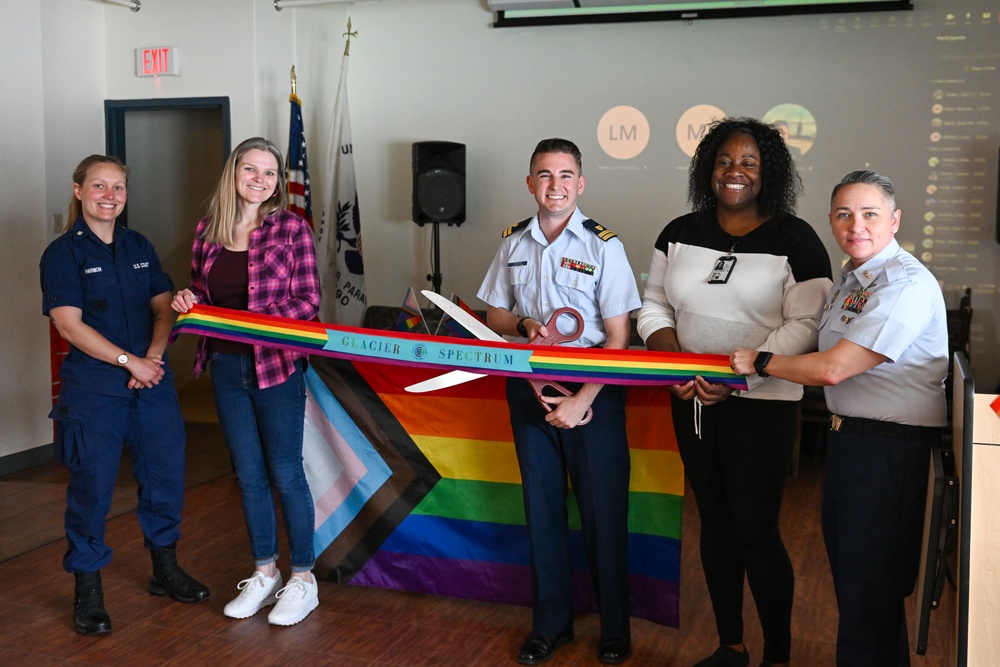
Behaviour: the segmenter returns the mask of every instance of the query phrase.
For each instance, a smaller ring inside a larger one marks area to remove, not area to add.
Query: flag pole
[[[347,32],[342,35],[347,37],[345,47],[344,56],[349,56],[350,46],[350,42],[352,37],[358,37],[359,35],[357,31],[352,31],[352,25],[350,16],[348,16],[347,27]]]
[[[297,95],[297,81],[296,68],[293,63],[290,72],[290,120],[289,141],[285,167],[288,209],[307,220],[311,229],[313,226],[307,155],[302,108],[302,102]]]
[[[326,202],[318,240],[318,265],[323,268],[322,287],[324,296],[321,311],[326,321],[358,326],[362,324],[367,299],[365,294],[361,223],[350,126],[347,89],[349,50],[346,45],[342,58],[328,151],[328,167],[331,178],[331,192]],[[351,38],[358,36],[348,16],[346,37],[348,46]]]

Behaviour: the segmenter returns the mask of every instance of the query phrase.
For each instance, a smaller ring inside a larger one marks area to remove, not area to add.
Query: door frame
[[[229,97],[203,97],[115,100],[104,100],[105,120],[106,154],[117,158],[127,165],[127,157],[125,116],[130,111],[217,109],[221,111],[222,121],[222,149],[221,162],[224,163],[231,151],[231,122]],[[128,213],[127,206],[118,219],[126,228],[128,225]]]

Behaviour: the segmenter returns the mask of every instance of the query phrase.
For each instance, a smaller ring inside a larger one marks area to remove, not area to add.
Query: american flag
[[[287,172],[288,204],[289,210],[299,215],[307,220],[312,227],[313,223],[307,155],[301,101],[295,93],[290,95],[291,113],[289,144],[286,168]]]

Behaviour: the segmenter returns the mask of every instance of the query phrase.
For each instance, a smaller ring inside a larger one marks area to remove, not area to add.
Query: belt
[[[830,419],[830,430],[846,434],[869,435],[907,440],[922,441],[941,441],[944,431],[944,427],[913,426],[899,423],[854,417],[844,417],[833,414]]]

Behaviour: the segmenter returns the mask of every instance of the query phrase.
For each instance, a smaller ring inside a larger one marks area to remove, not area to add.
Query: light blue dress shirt
[[[585,324],[583,336],[568,345],[590,347],[603,345],[607,337],[603,321],[639,308],[641,303],[634,276],[622,244],[611,232],[592,222],[585,224],[586,218],[577,208],[561,234],[550,244],[546,239],[539,225],[537,215],[523,228],[514,230],[505,237],[477,294],[482,301],[493,307],[507,309],[545,324],[557,308],[569,306],[580,312]],[[562,332],[571,333],[571,325],[560,322]],[[522,337],[516,342],[527,342]]]
[[[840,283],[832,289],[820,323],[819,350],[829,350],[842,338],[885,356],[888,361],[825,390],[827,404],[831,412],[843,416],[860,417],[917,426],[939,427],[946,425],[946,404],[943,385],[948,366],[948,338],[945,306],[940,286],[928,269],[894,240],[878,254],[856,269],[849,263],[842,269]]]

